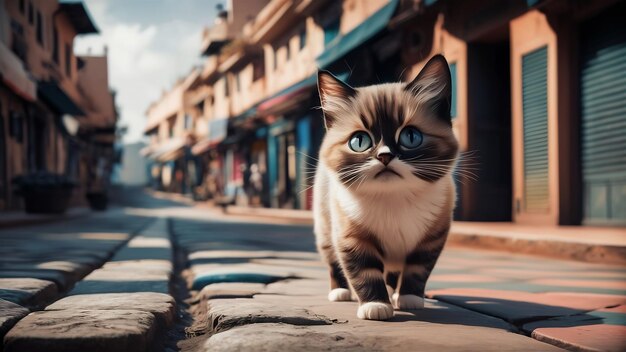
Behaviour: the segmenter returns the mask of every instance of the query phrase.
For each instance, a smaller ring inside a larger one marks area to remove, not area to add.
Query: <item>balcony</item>
[[[210,56],[218,53],[223,46],[233,39],[233,34],[229,27],[231,27],[225,17],[218,17],[215,23],[212,27],[204,29],[203,34],[201,50],[203,55]]]

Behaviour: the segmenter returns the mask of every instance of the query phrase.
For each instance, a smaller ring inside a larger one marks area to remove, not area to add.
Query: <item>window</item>
[[[278,50],[275,50],[273,53],[273,69],[276,70],[278,66]]]
[[[236,88],[238,92],[241,92],[241,74],[242,73],[238,72],[235,74],[236,82]]]
[[[71,77],[71,47],[69,44],[65,44],[65,67],[66,75]]]
[[[225,94],[224,92],[225,97],[228,97],[229,95],[229,82],[228,77],[225,76],[224,79],[224,88]]]
[[[33,2],[29,2],[28,15],[28,21],[31,26],[34,22],[34,7],[32,3]]]
[[[286,61],[287,63],[290,59],[290,48],[289,43],[284,46],[286,54]]]
[[[42,16],[40,11],[36,11],[36,38],[38,43],[42,46],[44,45],[43,38],[43,22]]]
[[[54,62],[58,64],[60,63],[59,50],[59,34],[57,29],[56,26],[53,26],[53,49],[52,47],[53,53],[53,58]]]
[[[302,50],[306,45],[306,39],[307,35],[306,28],[305,26],[301,31],[299,36],[300,42],[300,50]]]
[[[451,75],[451,118],[455,118],[457,114],[457,64],[452,62],[449,66]]]
[[[189,130],[193,129],[193,119],[191,116],[191,115],[186,114],[184,117],[184,129],[188,131]]]
[[[19,10],[22,15],[25,15],[26,11],[25,6],[25,0],[19,0]]]
[[[338,36],[340,28],[340,18],[338,18],[324,26],[324,45],[326,46],[331,42]]]
[[[258,58],[260,59],[256,59],[253,63],[253,81],[256,81],[260,79],[264,76],[265,72],[264,73],[265,67],[262,58]]]

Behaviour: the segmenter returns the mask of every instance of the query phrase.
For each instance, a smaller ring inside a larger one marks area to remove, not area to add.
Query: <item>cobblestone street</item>
[[[61,222],[0,230],[2,258],[0,262],[0,327],[4,351],[118,351],[323,350],[414,350],[549,351],[558,349],[623,351],[626,347],[626,268],[622,267],[558,260],[455,247],[446,248],[428,284],[426,308],[418,311],[396,312],[393,319],[384,323],[356,319],[357,302],[331,303],[327,301],[328,273],[316,254],[310,225],[286,225],[278,219],[243,219],[211,209],[193,207],[128,191],[117,196],[125,207],[116,207],[108,212]]]

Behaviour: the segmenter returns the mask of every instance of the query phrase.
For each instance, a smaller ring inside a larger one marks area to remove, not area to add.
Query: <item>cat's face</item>
[[[359,88],[351,88],[327,72],[321,71],[318,75],[318,84],[327,131],[320,153],[320,159],[348,189],[357,192],[399,191],[420,188],[437,181],[451,172],[458,154],[458,144],[452,130],[450,116],[451,81],[447,61],[441,56],[434,56],[414,80],[408,84],[398,83],[384,84]]]

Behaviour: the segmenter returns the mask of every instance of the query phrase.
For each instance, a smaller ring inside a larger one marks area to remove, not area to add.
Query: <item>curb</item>
[[[500,236],[492,235],[459,233],[452,230],[449,235],[448,240],[448,245],[503,251],[569,260],[607,264],[626,265],[626,246],[622,246],[598,244],[588,244],[586,243],[550,240],[517,238],[505,235]]]

